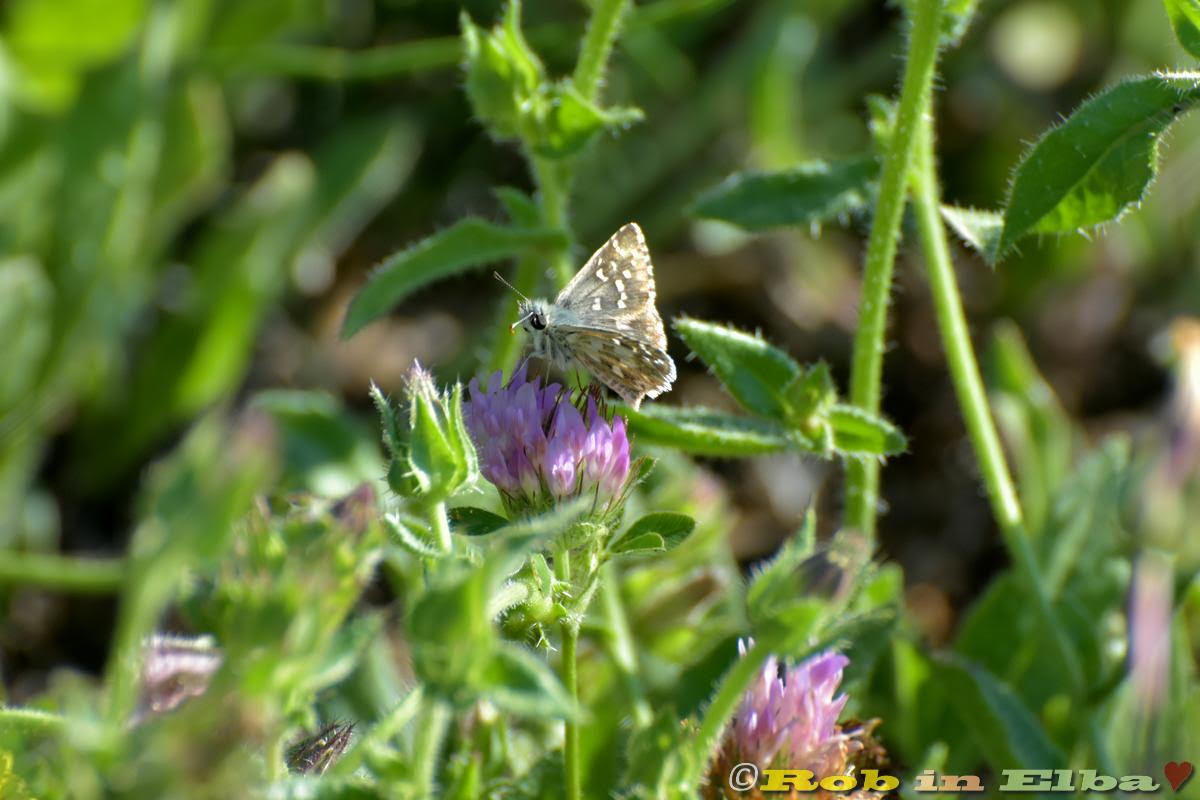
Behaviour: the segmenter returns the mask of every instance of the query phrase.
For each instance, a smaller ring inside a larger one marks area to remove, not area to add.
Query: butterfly
[[[633,222],[624,225],[601,246],[551,302],[544,299],[531,300],[522,297],[514,330],[519,324],[531,336],[532,354],[565,369],[578,365],[615,392],[636,410],[644,397],[654,398],[670,388],[676,377],[675,365],[666,351],[667,342],[662,320],[655,306],[656,292],[650,255],[641,228]]]

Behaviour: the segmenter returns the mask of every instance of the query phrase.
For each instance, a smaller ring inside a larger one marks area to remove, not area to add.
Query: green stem
[[[16,733],[22,736],[51,736],[56,735],[64,729],[68,723],[68,719],[58,714],[35,709],[12,707],[0,707],[0,734]]]
[[[974,354],[949,251],[948,242],[940,214],[940,193],[935,170],[931,126],[928,117],[920,127],[912,177],[912,186],[914,210],[939,329],[951,376],[970,439],[973,445],[994,515],[1007,537],[1023,527],[1022,511],[1013,482],[1008,470],[999,436],[991,415],[983,383]]]
[[[572,174],[570,166],[562,160],[552,160],[532,155],[531,162],[537,190],[537,197],[543,220],[548,227],[559,229],[569,234],[568,215],[569,190]],[[564,286],[573,274],[573,267],[570,260],[570,244],[565,247],[555,250],[551,257],[551,263],[558,287]]]
[[[935,169],[932,124],[927,114],[919,127],[911,180],[914,209],[942,342],[958,400],[992,508],[1018,572],[1033,595],[1038,613],[1052,640],[1056,657],[1077,700],[1083,701],[1086,688],[1077,654],[1057,616],[1023,522],[1022,511],[987,400],[982,380],[974,354],[953,269],[946,232],[940,216],[940,192]]]
[[[622,19],[631,5],[630,0],[596,0],[584,37],[573,78],[574,86],[587,100],[594,101],[598,93],[602,76],[610,54],[616,40]]]
[[[414,757],[414,773],[416,785],[416,797],[435,797],[434,787],[438,755],[450,720],[450,710],[440,701],[430,698],[424,714],[417,727]]]
[[[859,320],[853,350],[850,400],[873,415],[880,411],[881,375],[892,274],[900,223],[906,197],[907,175],[919,122],[928,105],[938,50],[940,30],[940,0],[915,0],[911,5],[912,27],[908,42],[908,52],[895,126],[883,165],[874,217],[867,245]],[[874,539],[878,498],[879,466],[877,461],[864,459],[849,462],[847,469],[846,524]]]
[[[110,593],[119,589],[126,575],[126,560],[119,558],[80,558],[41,553],[4,552],[0,559],[0,584],[32,585],[65,592],[90,593]]]
[[[242,73],[275,75],[335,82],[380,80],[419,72],[459,67],[463,57],[462,38],[456,35],[431,38],[356,50],[309,44],[272,44],[248,48],[217,48],[201,54],[199,67],[226,75]],[[651,28],[713,12],[729,4],[732,0],[661,0],[630,11],[625,30]],[[577,39],[580,32],[577,24],[547,23],[525,30],[526,38],[536,46],[553,45],[567,39]]]
[[[354,51],[325,46],[298,44],[274,44],[245,49],[221,49],[203,55],[202,66],[227,74],[242,72],[288,76],[338,82],[381,79],[428,70],[453,67],[462,62],[462,40],[460,36],[446,36]]]
[[[431,525],[439,550],[443,553],[450,553],[452,549],[452,542],[446,506],[444,502],[435,502],[432,507],[430,514]]]
[[[569,614],[561,623],[561,675],[565,689],[575,705],[578,700],[577,669],[576,652],[579,630],[578,619]],[[565,797],[569,800],[578,800],[582,797],[579,749],[579,731],[577,722],[569,720],[564,723],[564,740],[563,757]],[[562,547],[555,552],[555,578],[569,584],[571,577],[570,557],[568,548]]]

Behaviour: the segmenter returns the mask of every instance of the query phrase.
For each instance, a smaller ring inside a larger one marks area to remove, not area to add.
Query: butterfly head
[[[514,330],[519,324],[527,333],[535,334],[543,332],[548,324],[546,305],[543,301],[535,300],[523,300],[518,307],[519,320],[511,326]]]

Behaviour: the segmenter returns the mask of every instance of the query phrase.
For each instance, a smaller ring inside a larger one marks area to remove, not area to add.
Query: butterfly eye
[[[536,312],[531,315],[530,322],[533,328],[540,331],[545,329],[546,325],[545,318],[539,313]]]

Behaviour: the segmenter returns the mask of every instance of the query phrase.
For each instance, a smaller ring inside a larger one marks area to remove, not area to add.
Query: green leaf
[[[649,404],[636,411],[623,406],[620,413],[626,417],[629,430],[644,444],[655,444],[673,447],[695,455],[742,457],[782,451],[791,446],[787,430],[772,421],[730,415],[722,412],[698,407],[682,408]]]
[[[827,363],[820,362],[810,368],[785,388],[784,393],[787,404],[790,408],[789,423],[795,426],[805,426],[813,417],[826,415],[837,399],[836,387]]]
[[[774,556],[764,564],[756,568],[750,578],[746,593],[747,614],[752,623],[769,618],[781,608],[797,599],[809,587],[806,575],[800,568],[813,554],[813,541],[816,523],[815,515],[811,511],[806,515],[804,526],[796,536],[785,541]]]
[[[1003,257],[1024,235],[1070,231],[1116,219],[1128,208],[1140,201],[1157,171],[1159,135],[1180,115],[1200,100],[1200,73],[1164,73],[1127,81],[1106,90],[1084,103],[1061,125],[1048,132],[1028,152],[1017,169],[1004,213],[1004,224],[995,257]]]
[[[386,258],[375,270],[368,281],[351,302],[342,329],[342,337],[347,338],[369,323],[382,316],[412,292],[434,281],[451,276],[469,268],[520,255],[532,249],[566,247],[566,235],[558,229],[512,227],[493,224],[477,218],[466,218],[411,247]]]
[[[442,398],[433,385],[431,375],[416,367],[409,375],[410,423],[411,427],[407,460],[410,472],[416,479],[421,493],[434,502],[443,500],[456,490],[467,478],[469,474],[466,456],[456,436],[452,435],[453,428]]]
[[[696,523],[694,519],[685,514],[673,512],[655,512],[643,516],[631,525],[622,538],[630,539],[652,533],[659,535],[663,541],[667,550],[676,547],[691,534],[695,527]]]
[[[1011,454],[1029,530],[1035,533],[1042,530],[1051,506],[1051,500],[1064,480],[1070,475],[1077,429],[1050,386],[1038,371],[1018,327],[1011,322],[998,323],[988,362],[988,381],[997,420],[1004,438],[1006,448]],[[1056,536],[1062,536],[1067,528],[1058,528]]]
[[[393,512],[383,515],[384,527],[396,542],[414,555],[425,557],[440,557],[446,555],[438,546],[435,536],[426,524],[411,515],[402,515]]]
[[[526,193],[513,187],[505,186],[495,187],[493,192],[504,207],[512,223],[517,226],[532,227],[537,226],[541,218],[541,212],[535,200]]]
[[[988,263],[994,263],[1003,225],[1003,217],[997,212],[945,205],[941,207],[942,218],[962,240],[981,254]]]
[[[369,395],[376,410],[380,417],[383,443],[389,457],[394,459],[403,453],[403,441],[400,434],[396,411],[389,398],[385,396],[380,388],[372,381],[369,388]]]
[[[611,552],[616,555],[641,555],[659,552],[663,552],[668,548],[664,539],[659,533],[650,532],[632,536],[625,536],[612,547]]]
[[[1164,0],[1164,5],[1176,36],[1182,46],[1191,56],[1200,59],[1200,0]]]
[[[986,670],[964,659],[946,656],[939,659],[936,669],[937,680],[942,684],[957,715],[970,732],[973,740],[994,770],[1018,767],[1024,769],[1056,769],[1066,766],[1065,758],[1043,729],[1034,715],[1009,688]]]
[[[966,32],[978,4],[978,0],[945,0],[943,4],[941,21],[942,35],[941,39],[943,46],[952,46],[958,43]]]
[[[521,134],[530,99],[544,81],[544,69],[540,61],[524,39],[520,27],[520,3],[510,1],[506,9],[504,22],[489,33],[476,26],[465,11],[460,14],[466,69],[465,90],[476,116],[486,123],[492,133],[500,137],[513,138]]]
[[[599,131],[606,128],[625,127],[644,118],[638,108],[617,108],[601,109],[580,95],[569,82],[564,82],[552,88],[547,96],[534,103],[534,109],[542,112],[537,119],[537,131],[531,144],[536,154],[552,158],[560,158],[577,152]]]
[[[829,411],[828,420],[832,428],[834,449],[841,455],[858,456],[888,456],[906,452],[907,442],[903,434],[892,424],[857,407],[839,403]]]
[[[869,94],[865,99],[869,119],[868,126],[876,153],[882,154],[888,151],[895,126],[898,105],[897,101],[885,96],[877,94]]]
[[[548,665],[524,647],[502,641],[483,672],[479,688],[483,694],[500,709],[525,717],[557,719],[571,719],[578,716],[578,709]]]
[[[479,536],[491,533],[507,525],[508,521],[503,517],[487,510],[469,506],[463,506],[450,509],[448,513],[449,519],[456,532],[469,536]]]
[[[688,318],[679,318],[674,321],[674,328],[687,345],[705,362],[731,395],[745,408],[753,413],[778,421],[789,419],[790,407],[783,391],[803,374],[802,368],[787,354],[759,337],[727,327]]]
[[[790,225],[815,225],[864,209],[871,200],[871,187],[879,173],[879,162],[874,156],[866,156],[830,163],[814,161],[784,170],[771,172],[747,172],[735,174],[700,197],[690,209],[692,215],[726,221],[751,231]]]
[[[0,372],[0,412],[7,411],[18,403],[35,383],[45,355],[51,344],[54,288],[36,260],[29,256],[18,256],[0,261],[0,330],[7,332],[0,347],[0,360],[5,366]]]

